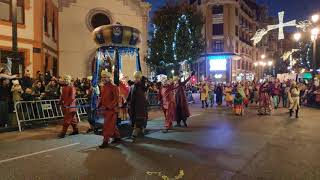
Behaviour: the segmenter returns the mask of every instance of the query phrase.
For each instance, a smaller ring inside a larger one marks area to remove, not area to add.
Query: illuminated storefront
[[[223,53],[215,54],[217,53],[213,53],[211,54],[204,55],[194,64],[193,68],[197,73],[198,81],[200,81],[204,79],[210,79],[214,81],[214,82],[225,83],[233,82],[238,80],[237,75],[238,77],[240,73],[238,73],[237,68],[237,63],[242,58],[238,55],[233,53]],[[245,75],[250,79],[252,79],[253,75],[250,71]]]

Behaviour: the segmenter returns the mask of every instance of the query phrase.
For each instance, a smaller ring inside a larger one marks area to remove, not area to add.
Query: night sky
[[[277,15],[277,12],[279,12],[283,10],[285,11],[285,19],[287,20],[291,20],[295,19],[300,20],[304,20],[308,18],[314,13],[316,12],[320,12],[320,0],[258,0],[256,1],[260,4],[265,4],[269,7],[269,11],[270,15],[275,16]],[[146,0],[152,4],[152,12],[163,5],[166,1],[167,0]]]

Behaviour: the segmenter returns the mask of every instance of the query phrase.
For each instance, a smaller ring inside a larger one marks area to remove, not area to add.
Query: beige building
[[[95,56],[95,52],[97,48],[95,44],[91,33],[95,27],[102,25],[120,23],[120,24],[134,27],[140,30],[142,34],[142,42],[140,45],[140,55],[142,63],[142,69],[146,74],[146,64],[144,61],[147,48],[148,26],[148,21],[149,11],[151,7],[148,3],[138,0],[83,0],[71,1],[61,5],[59,20],[59,32],[60,34],[59,39],[60,43],[59,50],[60,54],[59,61],[59,70],[60,74],[70,74],[77,77],[85,77],[91,73],[92,63]],[[123,56],[123,67],[122,72],[130,77],[132,76],[136,66],[135,57]]]
[[[198,77],[210,77],[221,82],[227,82],[243,80],[252,80],[255,74],[253,64],[259,59],[260,55],[257,48],[254,47],[250,39],[254,34],[258,26],[257,17],[257,12],[259,8],[255,1],[256,0],[191,0],[190,3],[196,5],[203,12],[205,19],[205,27],[203,32],[206,42],[206,51],[198,61],[195,67],[199,72]]]
[[[58,72],[58,64],[59,54],[58,49],[59,45],[58,18],[58,0],[18,0],[17,3],[18,38],[18,50],[21,57],[20,60],[12,61],[13,67],[12,69],[14,74],[23,74],[24,70],[29,70],[34,76],[37,71],[51,71],[55,76]],[[1,63],[6,64],[10,55],[12,54],[12,38],[11,7],[11,0],[0,0],[0,57]]]
[[[91,33],[95,27],[102,25],[118,23],[125,25],[132,26],[140,30],[142,34],[142,42],[139,48],[143,71],[146,72],[146,65],[143,60],[146,54],[147,47],[148,27],[148,17],[151,6],[142,0],[18,0],[18,46],[20,55],[23,57],[19,62],[13,62],[14,69],[12,73],[18,73],[22,74],[25,70],[30,70],[34,76],[37,71],[45,72],[51,71],[53,75],[58,75],[69,74],[75,77],[85,77],[91,73],[92,62],[95,55],[95,51],[97,47],[94,43]],[[1,63],[7,63],[7,57],[11,55],[12,41],[12,28],[10,11],[11,5],[11,0],[0,0],[0,55]],[[131,76],[135,69],[135,58],[127,56],[123,57],[123,73]]]

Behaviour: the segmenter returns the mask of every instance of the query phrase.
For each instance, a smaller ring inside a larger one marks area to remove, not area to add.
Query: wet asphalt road
[[[0,180],[15,179],[74,180],[81,179],[85,180],[92,179],[127,180],[160,180],[159,176],[146,174],[146,171],[159,172],[173,179],[179,174],[179,170],[185,171],[182,179],[191,180],[266,179],[284,180],[305,179],[320,179],[320,109],[303,108],[300,120],[289,119],[285,109],[280,109],[274,112],[272,116],[257,116],[255,107],[250,107],[243,117],[234,116],[229,108],[223,107],[217,107],[210,109],[204,110],[193,104],[192,111],[193,117],[189,119],[189,128],[176,128],[165,135],[159,131],[163,125],[163,116],[150,122],[148,126],[152,133],[134,143],[130,139],[125,139],[122,144],[114,145],[107,149],[98,149],[102,140],[100,136],[83,134],[66,138],[61,140],[55,138],[60,127],[32,130],[28,130],[21,134],[16,132],[0,134]]]

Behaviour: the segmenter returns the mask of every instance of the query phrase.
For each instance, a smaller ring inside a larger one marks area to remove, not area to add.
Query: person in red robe
[[[173,81],[169,80],[165,80],[164,83],[159,92],[159,98],[161,105],[163,111],[165,116],[165,129],[161,132],[166,133],[167,133],[169,129],[171,129],[173,125],[173,121],[175,120],[176,106],[176,100],[174,94],[174,90],[178,87],[175,87]]]
[[[76,90],[72,83],[72,79],[71,76],[65,75],[63,81],[64,79],[64,85],[66,85],[62,88],[62,92],[60,98],[60,105],[62,105],[64,115],[64,119],[62,131],[58,137],[60,138],[64,138],[68,129],[69,126],[71,125],[73,129],[73,132],[69,135],[74,135],[79,134],[78,127],[77,128],[78,120],[76,117],[77,108],[76,107]]]
[[[121,139],[119,131],[116,125],[117,117],[117,112],[119,100],[119,91],[118,87],[113,84],[112,85],[111,78],[112,74],[108,72],[104,71],[102,71],[101,76],[104,80],[104,84],[101,89],[101,100],[99,106],[99,110],[100,108],[105,111],[104,114],[103,136],[104,137],[102,145],[98,146],[101,148],[105,148],[108,147],[110,138],[114,138],[114,142],[119,142]]]

